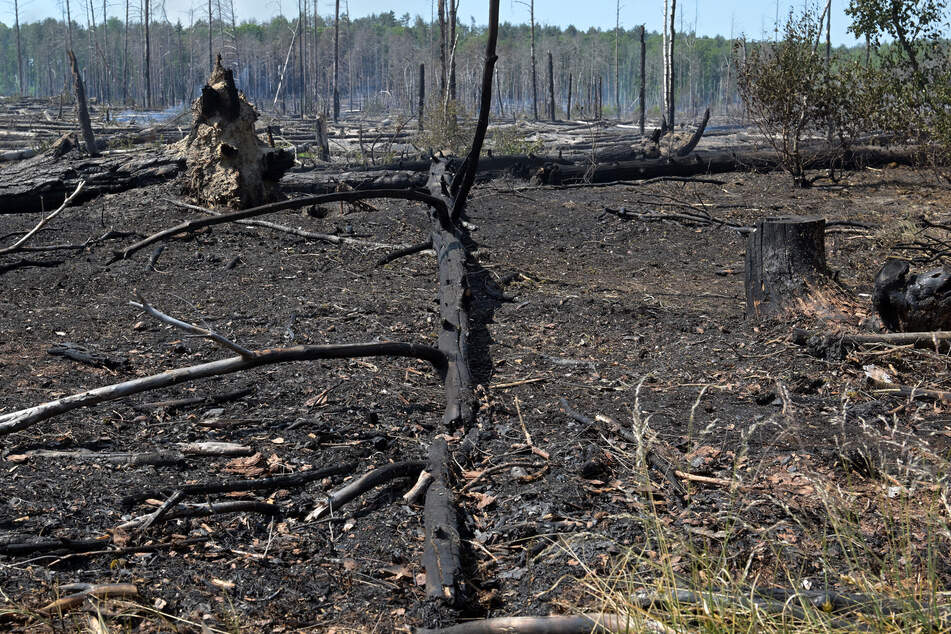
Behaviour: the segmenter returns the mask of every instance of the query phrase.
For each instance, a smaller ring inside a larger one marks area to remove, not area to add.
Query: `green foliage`
[[[539,138],[529,139],[517,129],[515,125],[492,127],[486,140],[486,149],[491,149],[494,153],[502,155],[526,155],[541,152],[544,146]]]
[[[846,11],[853,19],[850,30],[858,36],[866,37],[875,50],[874,76],[868,78],[875,89],[878,104],[887,106],[878,108],[876,122],[879,128],[919,144],[934,163],[944,163],[951,154],[951,114],[947,107],[951,93],[951,69],[947,63],[948,43],[943,34],[948,25],[945,20],[947,0],[851,0]]]
[[[417,136],[416,145],[433,152],[447,151],[458,156],[464,155],[468,150],[473,138],[475,126],[469,122],[459,102],[451,100],[445,105],[439,97],[431,97],[425,107],[423,119],[423,129]]]
[[[790,173],[796,186],[806,186],[811,182],[806,178],[805,169],[809,157],[802,147],[807,135],[825,139],[827,152],[838,156],[848,150],[857,135],[868,130],[871,122],[881,109],[881,85],[875,72],[840,51],[828,58],[818,50],[822,25],[816,15],[807,9],[798,15],[791,12],[785,25],[783,39],[773,43],[766,42],[750,47],[745,59],[738,61],[738,88],[750,116],[777,152],[784,168]]]

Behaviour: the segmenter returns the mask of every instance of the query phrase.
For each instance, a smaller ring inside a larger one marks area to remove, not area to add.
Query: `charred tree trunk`
[[[573,77],[572,73],[569,73],[568,84],[567,106],[566,109],[566,116],[570,121],[572,118],[572,114],[571,109],[572,101]]]
[[[143,20],[144,32],[144,65],[143,69],[144,77],[145,99],[144,103],[146,108],[150,108],[152,103],[150,68],[151,47],[150,38],[150,6],[151,0],[144,0],[144,16]]]
[[[534,0],[529,0],[530,16],[530,53],[531,71],[532,93],[532,99],[533,117],[534,121],[539,121],[538,109],[536,70],[535,41],[534,1]]]
[[[873,298],[873,304],[887,330],[902,332],[942,331],[951,329],[951,273],[943,268],[939,268],[916,274],[910,274],[910,264],[903,260],[888,260],[876,276]]]
[[[74,82],[74,86],[77,102],[77,114],[85,145],[88,153],[95,157],[98,153],[96,143],[89,117],[84,87],[75,56],[70,48],[68,55]]]
[[[556,106],[554,88],[553,65],[553,60],[551,51],[548,51],[548,77],[549,99],[549,116],[551,121],[556,121]]]
[[[18,0],[14,0],[15,24],[17,56],[17,81],[18,95],[22,97],[24,94],[24,88],[22,62],[21,41],[20,26],[18,16]]]
[[[338,86],[339,66],[339,26],[340,0],[336,0],[335,5],[334,36],[334,51],[333,74],[333,119],[336,124],[339,120],[340,108],[340,102]]]
[[[642,25],[640,29],[640,72],[639,95],[639,129],[641,135],[645,134],[646,100],[646,50],[645,33],[646,25]]]
[[[757,222],[755,230],[749,235],[745,264],[745,285],[747,305],[747,316],[757,318],[781,312],[797,300],[806,296],[828,280],[824,242],[825,220],[821,218],[792,216],[769,218]]]

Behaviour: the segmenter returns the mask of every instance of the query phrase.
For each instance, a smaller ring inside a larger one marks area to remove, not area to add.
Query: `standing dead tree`
[[[477,407],[469,365],[469,297],[467,266],[469,256],[462,222],[469,193],[473,186],[489,118],[498,33],[499,0],[490,0],[489,25],[481,90],[480,109],[472,144],[460,167],[453,171],[446,160],[434,158],[425,191],[411,189],[343,192],[281,201],[232,213],[194,219],[155,234],[117,253],[113,261],[128,257],[151,244],[205,227],[313,204],[381,198],[396,198],[428,204],[432,247],[437,254],[439,319],[438,347],[394,342],[250,350],[207,330],[166,316],[142,301],[136,305],[158,320],[214,341],[238,354],[232,357],[74,394],[29,408],[0,415],[0,436],[18,431],[65,412],[192,379],[235,372],[280,362],[365,356],[394,356],[418,358],[430,362],[444,382],[446,406],[431,443],[426,468],[432,479],[426,494],[424,517],[425,528],[423,562],[425,569],[427,596],[454,605],[462,604],[465,596],[461,565],[462,544],[457,524],[451,465],[455,463],[447,439],[451,433],[465,436],[475,421]],[[413,462],[359,479],[369,487],[417,471],[422,464]],[[341,504],[363,491],[350,488],[330,495]]]
[[[98,155],[97,147],[90,120],[82,77],[79,70],[76,58],[71,48],[68,52],[68,56],[73,77],[75,91],[77,102],[77,114],[84,142],[88,153],[93,156]]]

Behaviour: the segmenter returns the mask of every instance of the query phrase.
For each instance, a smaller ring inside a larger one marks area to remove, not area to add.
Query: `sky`
[[[777,13],[782,23],[791,8],[801,9],[804,0],[680,0],[677,4],[677,28],[687,32],[695,29],[699,35],[744,35],[753,39],[772,36]],[[566,27],[571,24],[580,29],[595,27],[612,30],[615,24],[616,0],[535,0],[536,23]],[[429,20],[435,4],[434,0],[341,0],[341,12],[349,4],[351,15],[356,17],[393,10],[398,17],[406,13]],[[659,31],[662,27],[663,0],[621,0],[620,20],[623,27],[630,28],[645,22],[649,31]],[[266,20],[284,10],[286,14],[297,14],[297,0],[233,0],[238,20]],[[60,17],[62,0],[20,0],[20,20],[26,22],[51,16]],[[843,11],[849,0],[832,0],[832,43],[851,45],[858,42],[847,32],[848,18]],[[188,24],[190,10],[194,8],[197,15],[207,7],[205,0],[164,0],[168,19]],[[500,20],[515,23],[528,23],[529,15],[527,0],[500,0]],[[459,18],[468,25],[474,17],[477,24],[486,24],[488,0],[460,0]],[[13,0],[0,0],[0,21],[13,24]],[[318,10],[321,15],[333,15],[333,0],[318,0]],[[111,12],[124,13],[125,0],[106,0]],[[82,6],[86,0],[71,0],[71,6]],[[139,5],[139,0],[130,0],[133,6]],[[101,0],[94,0],[96,6],[101,8]],[[74,16],[83,12],[74,8]],[[313,0],[306,0],[311,7]]]

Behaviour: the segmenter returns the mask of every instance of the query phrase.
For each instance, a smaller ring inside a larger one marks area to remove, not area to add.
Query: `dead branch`
[[[143,298],[141,294],[136,294],[141,302],[130,302],[130,305],[143,309],[147,314],[160,321],[174,327],[211,340],[237,353],[242,357],[246,359],[250,358],[254,354],[249,350],[213,331],[187,323],[172,317],[154,308]]]
[[[239,356],[172,370],[75,394],[28,408],[0,415],[0,436],[24,429],[36,423],[79,408],[83,408],[143,392],[167,387],[187,381],[233,373],[276,363],[378,356],[415,358],[431,362],[441,379],[445,380],[449,363],[445,354],[439,350],[427,345],[395,342],[330,345],[304,345],[286,348],[274,348],[251,351],[251,357]]]
[[[184,496],[180,489],[168,497],[158,509],[152,513],[141,518],[134,519],[119,526],[121,530],[135,530],[143,532],[153,525],[158,522],[174,508]]]
[[[260,479],[250,479],[221,482],[210,482],[184,485],[177,488],[151,489],[138,492],[122,498],[121,506],[128,507],[148,499],[166,497],[170,496],[177,490],[181,491],[185,496],[190,496],[279,489],[287,489],[304,486],[308,483],[344,473],[352,472],[357,465],[351,462],[322,469],[301,472],[292,474]]]
[[[54,268],[64,263],[64,260],[54,260],[42,261],[26,259],[22,258],[14,262],[8,264],[0,265],[0,276],[10,271],[22,268],[34,267],[49,268]]]
[[[311,521],[318,520],[373,488],[397,478],[417,476],[427,464],[421,461],[405,461],[386,465],[370,471],[342,488],[328,495],[327,499],[316,507],[305,517],[305,521]]]
[[[571,615],[507,617],[499,617],[468,622],[444,628],[434,629],[416,628],[416,634],[578,634],[621,633],[638,631],[668,633],[671,629],[647,617],[634,618],[626,615],[601,613],[590,613],[581,615]]]
[[[70,194],[58,208],[40,221],[36,226],[13,244],[7,248],[0,249],[0,255],[11,253],[21,250],[22,245],[28,241],[67,207],[79,194],[85,185],[85,180],[80,180],[72,194]]]
[[[50,565],[73,558],[90,557],[105,555],[117,555],[177,549],[208,541],[208,537],[195,537],[182,540],[144,545],[115,548],[104,548],[112,543],[111,537],[89,540],[70,540],[64,539],[39,542],[0,544],[0,555],[11,556],[18,556],[42,553],[47,553],[52,557],[67,550],[67,554],[62,554]]]
[[[19,454],[9,454],[6,459],[14,462],[24,461],[36,458],[65,459],[83,462],[98,462],[122,466],[165,465],[179,464],[185,460],[185,455],[177,451],[157,451],[141,453],[121,452],[96,452],[87,450],[71,451],[39,450],[32,450]]]
[[[238,224],[265,228],[309,239],[316,240],[332,244],[350,244],[366,246],[373,248],[393,248],[393,245],[368,241],[350,237],[318,232],[313,232],[297,228],[261,220],[248,219],[235,221]],[[180,207],[195,210],[213,216],[221,216],[219,212],[203,207],[172,199],[165,198],[167,202]]]
[[[59,614],[80,607],[88,598],[99,598],[104,599],[112,597],[126,597],[138,595],[137,587],[132,584],[101,584],[92,586],[81,591],[56,600],[37,611],[44,614]]]
[[[394,251],[379,259],[376,263],[376,267],[381,267],[400,258],[422,252],[432,248],[432,239],[430,238],[424,242]]]
[[[250,387],[245,387],[229,392],[208,396],[141,403],[134,403],[130,404],[133,409],[137,411],[146,411],[164,408],[170,412],[179,409],[192,406],[206,405],[210,405],[233,401],[253,393],[254,389]]]
[[[686,143],[677,150],[676,151],[676,156],[681,157],[687,156],[693,151],[700,141],[704,132],[710,116],[710,110],[708,106],[705,111],[704,115],[697,129]]]
[[[110,263],[125,259],[142,248],[181,233],[189,233],[201,228],[222,224],[314,204],[325,204],[333,202],[353,202],[362,200],[382,198],[398,199],[422,202],[434,209],[440,222],[446,227],[450,226],[448,206],[441,198],[413,190],[389,189],[370,191],[346,191],[299,198],[267,204],[227,214],[202,218],[192,219],[156,233],[114,254]]]

